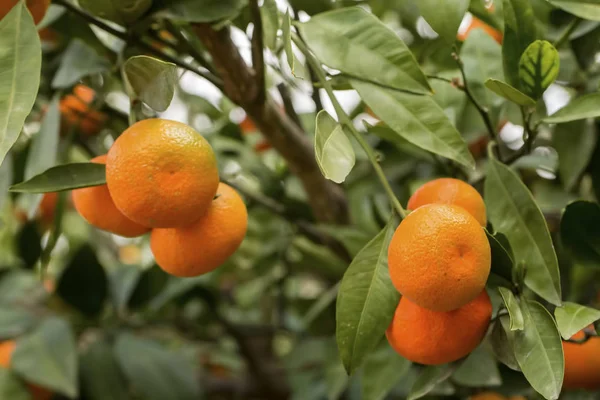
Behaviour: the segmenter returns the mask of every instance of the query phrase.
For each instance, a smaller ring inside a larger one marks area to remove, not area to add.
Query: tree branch
[[[314,149],[309,138],[287,114],[281,112],[278,105],[267,95],[261,102],[260,90],[254,75],[242,58],[231,38],[230,32],[227,27],[217,31],[210,24],[194,24],[194,30],[212,57],[216,70],[223,81],[223,92],[234,102],[244,108],[266,138],[287,162],[291,171],[296,174],[302,183],[316,219],[320,222],[342,224],[348,223],[348,212],[346,199],[341,187],[323,177],[315,160]]]
[[[256,78],[256,85],[258,89],[257,100],[259,102],[264,102],[266,94],[265,81],[264,43],[264,39],[262,19],[258,2],[258,0],[250,0],[250,10],[254,26],[251,44],[252,57],[253,67]]]

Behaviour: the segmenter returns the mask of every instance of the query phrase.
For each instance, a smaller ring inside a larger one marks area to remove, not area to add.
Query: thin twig
[[[528,154],[532,151],[533,143],[536,137],[537,133],[536,131],[532,129],[530,124],[532,113],[528,111],[523,107],[521,107],[521,113],[523,121],[524,131],[526,133],[526,137],[524,141],[526,153]]]
[[[258,0],[250,0],[250,12],[254,26],[251,44],[253,69],[256,76],[258,92],[257,94],[258,98],[256,101],[263,102],[266,96],[265,79],[264,45],[263,25]]]
[[[283,103],[285,111],[298,126],[303,129],[302,123],[298,115],[295,110],[288,86],[284,83],[277,84],[277,88],[282,98]]]
[[[216,74],[213,67],[205,58],[201,52],[185,35],[180,28],[175,25],[172,21],[165,20],[165,22],[167,29],[185,48],[185,49],[194,60],[203,67],[209,71],[213,74]]]
[[[452,84],[456,83],[452,80],[444,77],[433,75],[427,75],[425,76],[429,79],[437,80],[445,82]]]
[[[208,72],[200,70],[191,65],[186,62],[161,51],[145,41],[141,37],[134,35],[130,35],[126,32],[118,30],[101,21],[88,13],[65,0],[54,0],[53,4],[59,5],[81,18],[118,38],[126,42],[130,42],[151,53],[182,68],[192,72],[206,79],[219,88],[223,87],[220,79]]]
[[[558,49],[566,42],[570,39],[571,34],[576,30],[583,20],[579,17],[575,17],[569,24],[565,29],[561,35],[554,43],[554,47]]]

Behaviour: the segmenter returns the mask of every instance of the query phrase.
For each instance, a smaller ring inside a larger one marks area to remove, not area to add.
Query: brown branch
[[[217,31],[208,24],[194,24],[194,30],[212,57],[217,72],[223,81],[223,92],[234,102],[244,108],[266,138],[287,162],[291,171],[296,174],[302,183],[316,219],[321,222],[343,224],[348,223],[348,211],[346,199],[342,188],[323,177],[316,162],[312,143],[303,130],[286,114],[281,112],[278,105],[268,96],[261,102],[261,90],[254,75],[242,58],[231,38],[230,32],[227,27]]]
[[[253,67],[256,78],[256,85],[258,90],[257,99],[258,102],[264,102],[266,96],[265,77],[264,46],[264,42],[263,25],[258,0],[250,0],[250,11],[254,27],[252,37],[251,46]]]
[[[302,129],[302,123],[297,113],[296,113],[288,86],[284,82],[277,84],[277,88],[281,96],[287,116],[288,114],[292,120]]]

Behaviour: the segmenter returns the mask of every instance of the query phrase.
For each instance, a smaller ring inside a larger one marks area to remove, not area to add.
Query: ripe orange
[[[452,205],[433,204],[420,207],[408,215],[395,231],[388,249],[388,260],[390,276],[395,287],[404,297],[421,306],[436,311],[450,311],[461,307],[476,298],[484,288],[490,272],[491,262],[491,252],[488,240],[481,226],[467,211],[460,207]]]
[[[157,228],[166,228],[184,226],[194,223],[204,214],[211,204],[219,183],[217,164],[215,155],[209,143],[197,132],[186,124],[174,121],[159,119],[146,119],[138,122],[123,132],[108,152],[106,172],[107,183],[112,197],[118,209],[129,218],[142,225]]]
[[[113,201],[107,185],[97,186],[79,189],[73,191],[73,201],[76,209],[81,216],[89,223],[103,230],[125,237],[134,237],[142,235],[151,229],[141,225],[129,219],[118,210]],[[92,163],[106,164],[106,154],[92,159]]]
[[[565,365],[563,388],[570,389],[579,389],[596,390],[600,389],[600,337],[592,337],[583,343],[572,343],[563,341],[563,346]],[[585,337],[584,331],[581,331],[573,335],[572,339],[581,339]]]
[[[50,0],[27,0],[26,3],[27,7],[33,18],[36,25],[42,20],[45,15],[50,4]],[[0,3],[0,20],[4,18],[10,11],[20,0],[2,0]]]
[[[51,225],[54,221],[55,211],[57,205],[58,199],[58,193],[54,192],[44,194],[40,203],[38,207],[37,215],[41,222],[43,226],[47,227]]]
[[[467,25],[465,29],[460,29],[457,35],[457,39],[462,42],[465,41],[471,32],[476,29],[482,29],[496,41],[501,45],[503,41],[503,34],[499,31],[473,15],[470,15],[465,18],[471,18]]]
[[[470,185],[460,180],[451,178],[440,178],[429,182],[420,187],[411,197],[408,202],[407,207],[410,210],[415,210],[419,207],[428,204],[444,204],[460,206],[466,210],[483,226],[487,224],[486,213],[486,209],[484,201],[480,194]]]
[[[216,196],[207,212],[195,223],[187,227],[166,229],[153,229],[151,236],[151,248],[157,263],[166,272],[179,277],[190,277],[210,272],[225,262],[237,249],[244,239],[247,228],[247,212],[244,202],[235,190],[224,183],[220,183],[217,192]]]
[[[435,312],[419,306],[405,297],[401,298],[392,321],[386,332],[387,339],[391,346],[401,355],[411,361],[427,365],[439,365],[455,361],[467,355],[477,347],[484,337],[489,325],[492,312],[492,305],[488,295],[484,289],[475,299],[457,310],[446,312]]]
[[[95,110],[90,107],[94,101],[96,94],[94,90],[85,85],[79,84],[73,89],[73,93],[66,96],[60,101],[60,108],[63,124],[63,133],[67,133],[71,128],[76,128],[86,135],[91,136],[97,134],[107,120],[107,115]]]
[[[16,342],[13,340],[8,340],[0,343],[0,367],[5,368],[9,368],[10,366],[12,355],[16,346]],[[31,384],[26,384],[29,390],[33,399],[34,400],[49,400],[54,396],[49,390],[39,386]]]

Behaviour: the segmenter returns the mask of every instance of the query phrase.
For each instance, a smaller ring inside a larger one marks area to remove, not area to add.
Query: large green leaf
[[[573,121],[583,119],[600,117],[600,107],[597,106],[600,104],[600,92],[597,92],[580,97],[573,100],[567,105],[550,116],[543,119],[543,122],[548,123],[560,123]]]
[[[104,57],[100,56],[95,50],[80,39],[73,39],[63,54],[61,62],[58,70],[54,76],[52,83],[52,88],[63,88],[68,87],[74,84],[84,77],[94,74],[103,72],[111,68],[111,63]]]
[[[438,385],[448,379],[455,370],[455,366],[447,364],[436,366],[427,366],[423,368],[410,390],[407,400],[416,400],[428,394]]]
[[[5,202],[8,198],[7,194],[13,178],[13,162],[11,154],[7,154],[5,158],[0,163],[0,212],[4,211],[4,206]]]
[[[356,80],[351,80],[352,85],[359,93],[361,97],[373,111],[381,119],[398,134],[416,146],[431,152],[456,161],[468,167],[474,167],[474,161],[464,140],[437,103],[429,96],[415,95],[384,88],[377,85]]]
[[[498,386],[502,384],[502,380],[496,362],[492,353],[486,344],[482,343],[465,359],[457,369],[452,376],[452,380],[463,386],[474,387],[483,387]]]
[[[115,346],[114,352],[120,367],[135,390],[148,400],[162,400],[167,399],[190,400],[198,399],[200,395],[199,381],[194,367],[182,356],[166,349],[154,342],[128,333],[123,333],[118,336]]]
[[[556,79],[558,75],[560,67],[560,60],[558,52],[551,43],[543,40],[537,40],[527,47],[525,51],[522,55],[519,64],[519,80],[520,86],[524,92],[534,99],[540,99],[544,92]]]
[[[336,122],[325,110],[321,110],[316,118],[315,143],[314,141],[316,159],[321,171],[326,178],[338,183],[342,183],[355,165],[355,153],[351,143],[344,131],[341,125]]]
[[[31,147],[28,154],[24,175],[25,179],[30,179],[34,176],[39,174],[52,167],[56,164],[58,146],[60,135],[60,120],[59,97],[55,95],[49,106],[39,132],[32,140]]]
[[[565,189],[569,191],[573,189],[588,166],[597,143],[597,136],[595,130],[595,125],[589,120],[581,120],[557,125],[552,135],[553,147],[557,150],[559,162],[558,166],[561,180]]]
[[[458,29],[469,7],[470,0],[421,0],[417,3],[422,16],[437,33],[448,43],[453,44],[456,40]]]
[[[600,3],[596,0],[548,0],[551,4],[564,10],[572,14],[584,19],[591,20],[600,21]]]
[[[163,9],[159,12],[159,16],[191,22],[196,22],[200,23],[218,21],[224,19],[234,18],[248,2],[245,0],[163,0],[162,4],[164,5]]]
[[[78,394],[77,363],[77,347],[74,335],[71,328],[65,320],[55,317],[50,317],[45,320],[30,334],[19,339],[10,365],[14,371],[28,381],[54,390],[71,398],[75,398]]]
[[[80,370],[82,385],[82,391],[86,396],[85,398],[91,400],[129,400],[130,398],[127,389],[127,385],[113,354],[112,347],[104,340],[100,339],[87,346],[80,356]]]
[[[514,263],[510,247],[508,241],[504,235],[498,232],[492,235],[487,229],[485,229],[486,235],[490,244],[492,259],[492,272],[504,278],[508,281],[512,281],[512,271]]]
[[[35,315],[25,309],[13,305],[9,306],[2,306],[0,309],[0,340],[15,337],[23,333],[35,323],[36,319]]]
[[[317,15],[301,25],[299,29],[310,48],[324,64],[353,76],[398,89],[402,89],[418,93],[430,93],[431,89],[424,74],[417,63],[413,55],[406,45],[397,35],[374,16],[360,8],[342,8],[342,9]]]
[[[362,370],[362,395],[361,400],[383,400],[386,396],[399,381],[408,371],[411,365],[410,361],[400,356],[388,345],[387,341],[382,341],[378,349],[368,356],[365,360],[364,367]]]
[[[4,368],[0,368],[0,399],[21,400],[34,400],[24,382],[17,377],[10,369]]]
[[[524,320],[519,301],[512,291],[504,287],[499,287],[498,289],[503,300],[505,306],[509,313],[510,317],[510,330],[524,330]]]
[[[514,332],[514,346],[515,356],[524,375],[534,389],[547,399],[558,399],[562,387],[564,371],[564,359],[561,339],[555,323],[549,312],[539,303],[529,300],[522,300],[521,306],[524,318],[524,330]]]
[[[581,265],[592,268],[600,268],[600,206],[596,203],[584,201],[577,201],[568,205],[563,214],[561,222],[561,239],[563,243],[570,251],[575,260]]]
[[[555,310],[555,316],[559,331],[562,337],[566,340],[570,339],[573,335],[596,321],[600,319],[600,310],[569,302],[564,302],[562,307],[557,307]]]
[[[282,25],[282,38],[287,61],[291,71],[294,76],[295,74],[295,60],[292,43],[291,34],[291,20],[289,12],[289,8],[283,18]]]
[[[525,283],[536,293],[548,301],[559,306],[561,302],[561,292],[560,277],[557,258],[545,219],[529,190],[512,169],[492,158],[488,165],[484,193],[489,218],[495,229],[505,234],[512,248],[516,263],[525,263],[526,269]]]
[[[465,73],[467,77],[469,87],[480,104],[489,108],[502,102],[502,99],[490,91],[485,87],[485,83],[488,79],[503,80],[504,76],[502,62],[501,46],[489,35],[481,29],[477,29],[469,34],[461,49],[461,60],[463,61]]]
[[[279,27],[279,13],[277,5],[275,0],[264,0],[263,4],[260,8],[261,17],[263,28],[264,45],[272,50],[276,50],[277,40],[277,34]]]
[[[511,331],[509,326],[510,322],[510,319],[508,315],[504,315],[499,317],[492,330],[490,337],[490,342],[494,354],[498,360],[508,367],[519,372],[520,368],[515,356],[513,343],[514,341],[514,331]]]
[[[510,85],[502,81],[494,79],[488,79],[485,83],[486,87],[498,95],[518,105],[525,106],[533,106],[536,102],[531,98],[517,89]]]
[[[333,345],[327,346],[325,353],[324,378],[327,388],[327,396],[329,400],[338,400],[348,386],[349,382],[349,377],[340,359],[336,346],[332,344]]]
[[[509,84],[519,89],[519,64],[522,54],[533,41],[537,39],[534,11],[529,0],[503,0],[504,26],[504,36],[502,49],[503,56],[504,74]]]
[[[175,91],[175,87],[178,81],[177,68],[174,64],[151,57],[145,56],[135,56],[128,59],[123,66],[123,74],[127,89],[131,96],[139,99],[155,110],[158,111],[165,111],[171,102]]]
[[[10,187],[10,191],[14,192],[35,193],[39,193],[54,192],[81,188],[106,184],[105,171],[105,167],[103,164],[89,163],[73,163],[53,167],[40,174],[33,177],[29,180],[14,185]]]
[[[79,5],[91,13],[100,17],[117,23],[123,25],[127,25],[133,23],[147,11],[152,6],[152,0],[106,0],[102,1],[94,0],[78,0]]]
[[[24,2],[19,2],[0,22],[0,158],[1,163],[19,135],[27,116],[33,107],[40,83],[41,65],[41,46],[39,36],[32,18],[26,7]]]
[[[388,246],[396,226],[393,218],[384,229],[359,252],[350,265],[344,275],[338,295],[336,309],[336,336],[341,358],[348,373],[353,373],[361,364],[384,334],[392,319],[399,300],[400,295],[392,285],[388,270],[387,257]]]

